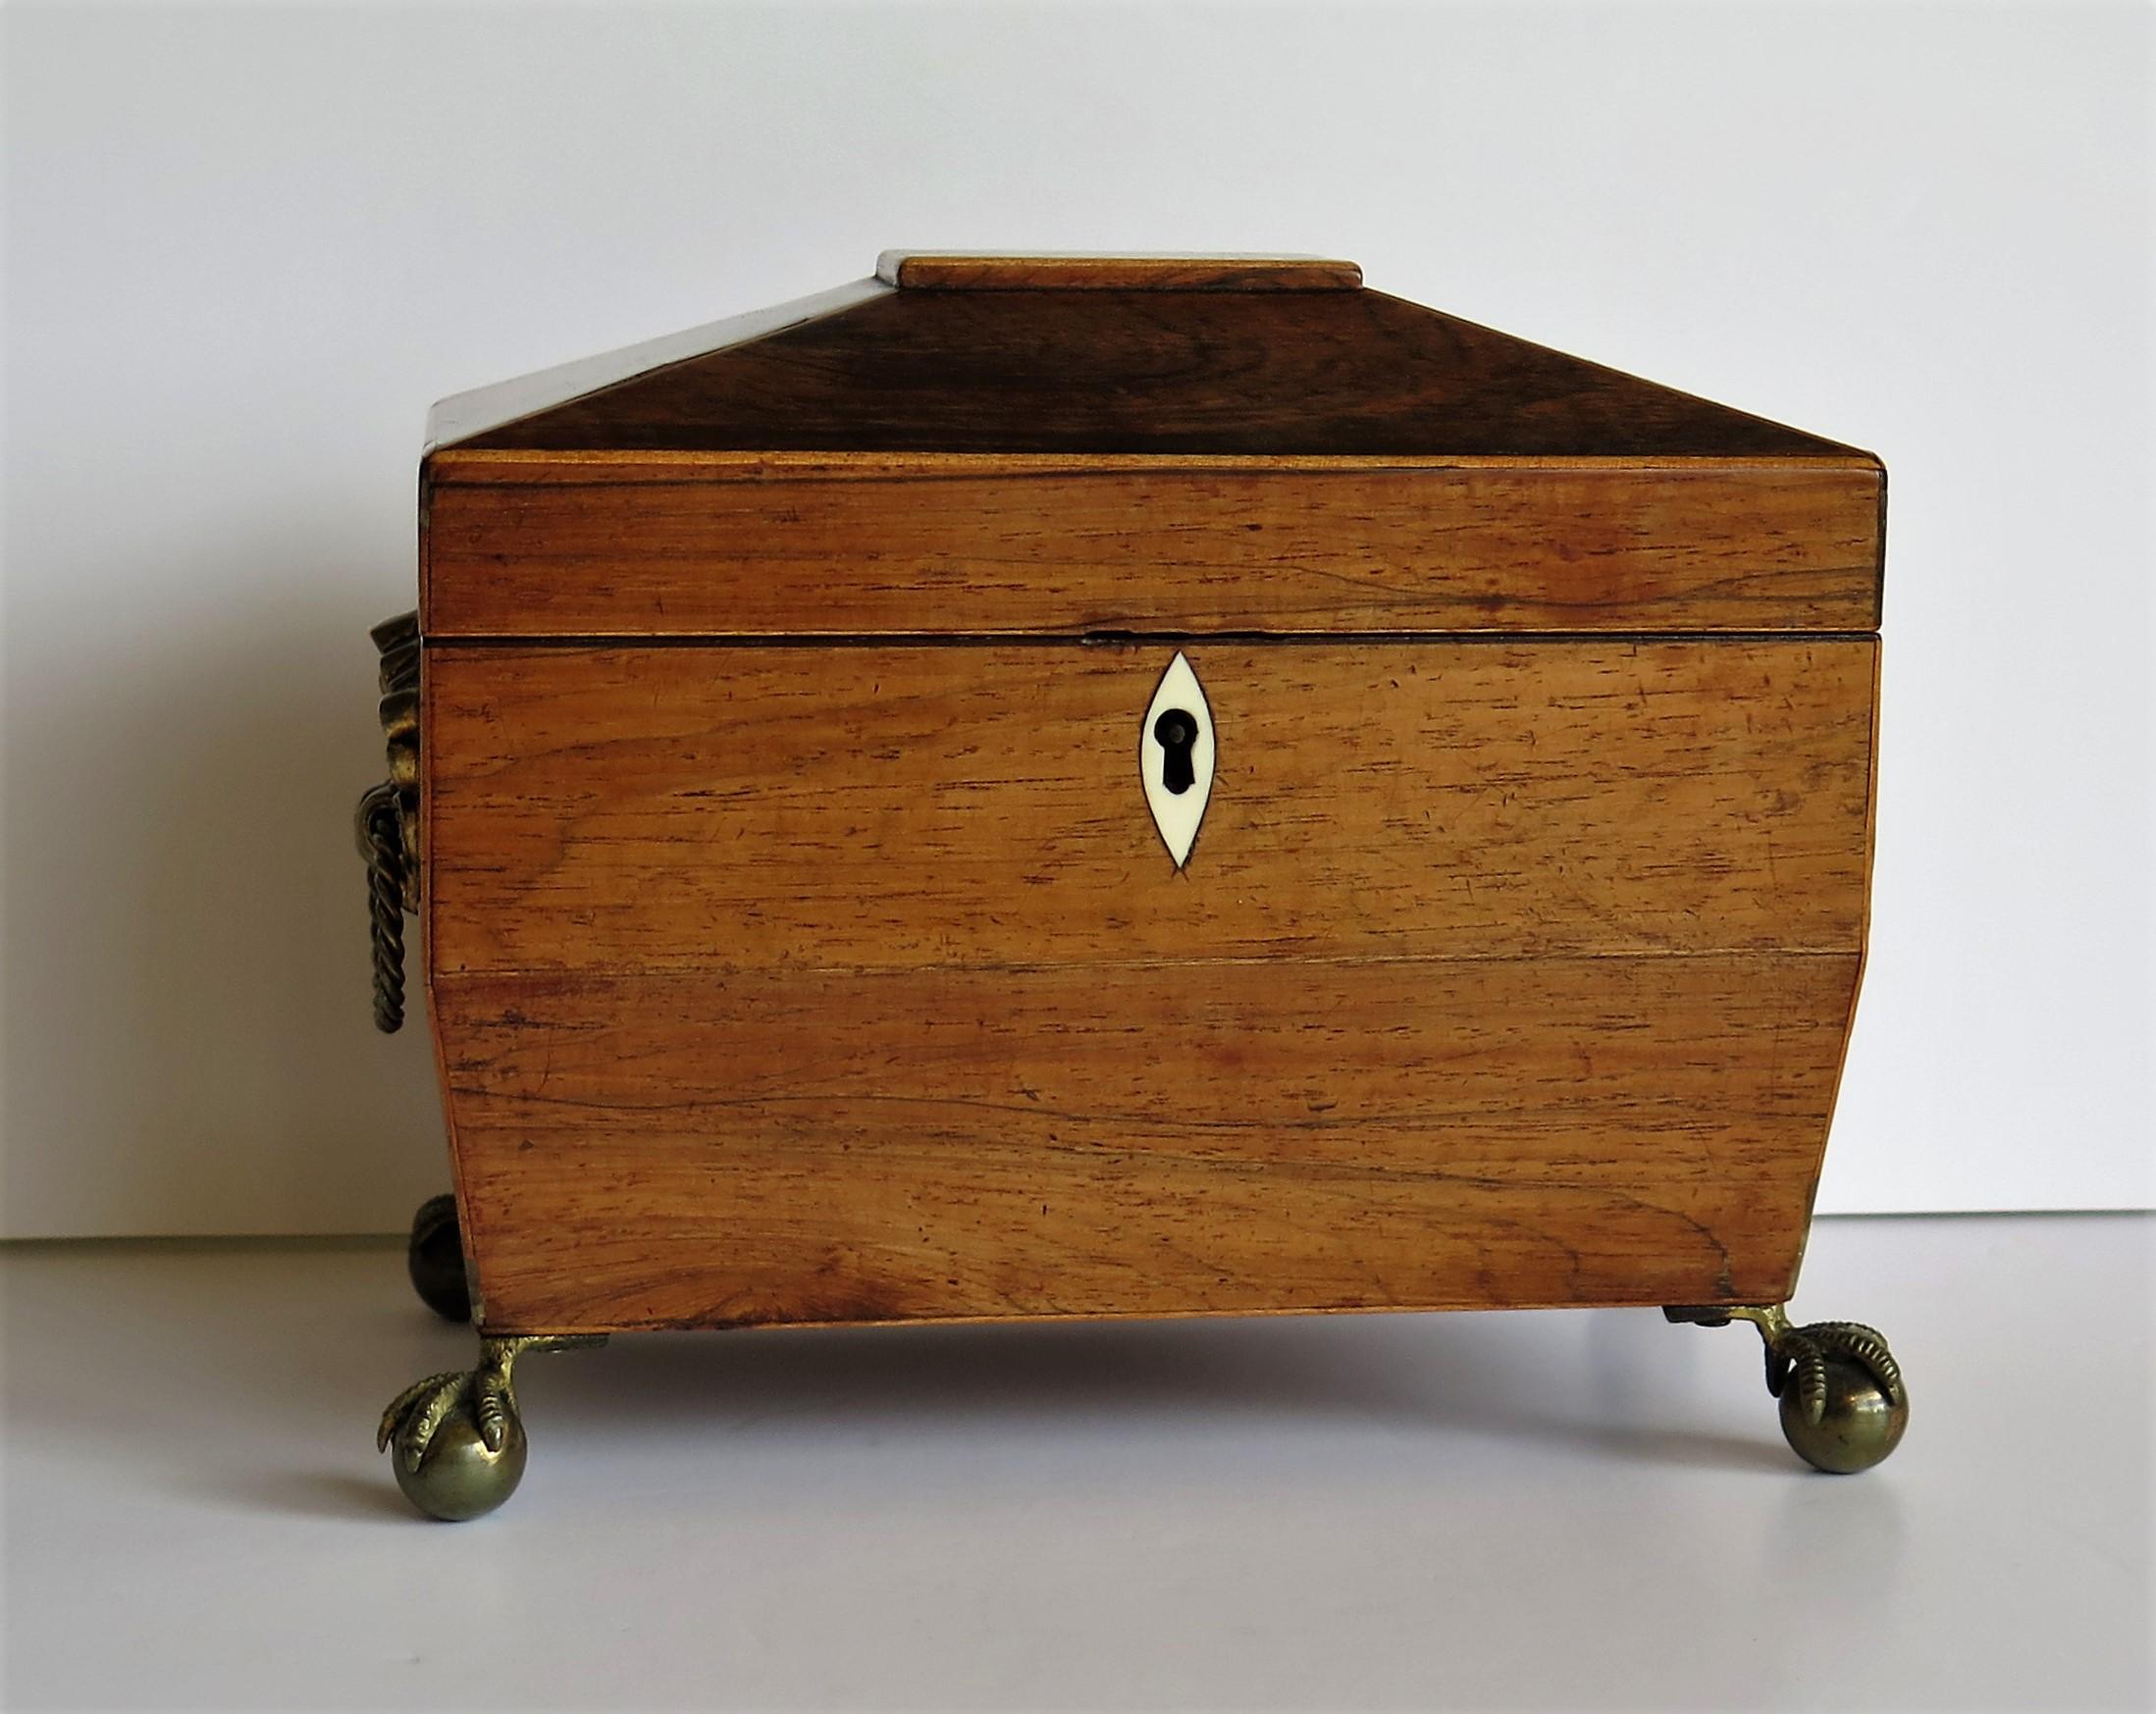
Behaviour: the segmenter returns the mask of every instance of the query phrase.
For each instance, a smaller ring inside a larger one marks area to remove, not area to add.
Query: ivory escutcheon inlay
[[[1178,869],[1184,867],[1205,812],[1214,771],[1215,744],[1212,715],[1196,676],[1185,655],[1179,651],[1162,677],[1145,714],[1140,740],[1140,772],[1146,804],[1155,825]]]

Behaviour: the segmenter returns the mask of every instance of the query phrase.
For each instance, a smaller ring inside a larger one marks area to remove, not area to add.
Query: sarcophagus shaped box
[[[375,795],[378,876],[418,909],[457,1190],[419,1234],[419,1270],[459,1262],[487,1346],[476,1374],[412,1388],[385,1424],[415,1495],[442,1511],[499,1498],[522,1457],[506,1371],[525,1343],[643,1328],[1516,1306],[1651,1305],[1761,1324],[1799,1450],[1837,1469],[1883,1457],[1907,1408],[1890,1356],[1866,1328],[1786,1322],[1864,961],[1871,827],[1884,475],[1875,457],[1365,289],[1351,264],[1308,260],[908,256],[826,297],[444,403],[423,464],[418,636],[394,640],[406,790]]]

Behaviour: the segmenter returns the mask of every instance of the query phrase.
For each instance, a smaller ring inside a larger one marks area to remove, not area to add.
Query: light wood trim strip
[[[1354,262],[1305,255],[1110,255],[1070,253],[884,250],[878,257],[876,277],[886,285],[913,289],[997,290],[1053,289],[1292,291],[1352,289],[1362,285],[1362,270]]]

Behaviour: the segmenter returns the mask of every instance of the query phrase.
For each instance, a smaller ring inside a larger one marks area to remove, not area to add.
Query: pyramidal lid
[[[442,401],[430,421],[430,446],[531,451],[827,451],[1465,457],[1720,457],[1865,460],[1857,450],[1364,287],[1355,263],[1298,256],[1091,256],[886,251],[870,280]]]

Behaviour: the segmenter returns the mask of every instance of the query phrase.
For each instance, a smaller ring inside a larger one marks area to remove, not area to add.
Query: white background
[[[857,278],[887,245],[1316,250],[1360,259],[1372,285],[1882,452],[1893,474],[1873,953],[1820,1204],[1827,1211],[2111,1207],[2151,1202],[2152,1002],[2150,14],[2138,6],[818,7],[41,7],[15,3],[5,29],[5,1007],[0,1234],[391,1230],[446,1176],[424,1030],[373,1035],[351,800],[381,769],[367,622],[412,602],[413,480],[423,407],[437,395]]]

